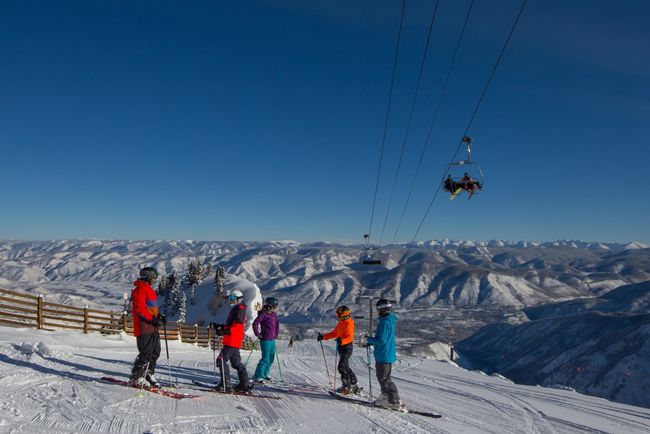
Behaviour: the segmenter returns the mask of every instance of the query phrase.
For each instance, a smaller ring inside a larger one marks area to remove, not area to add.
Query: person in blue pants
[[[271,379],[269,375],[271,367],[276,356],[276,340],[279,333],[279,322],[276,313],[278,302],[274,297],[270,297],[265,300],[264,306],[253,323],[253,329],[254,333],[260,340],[260,345],[262,356],[257,366],[254,376],[254,382],[261,383]]]

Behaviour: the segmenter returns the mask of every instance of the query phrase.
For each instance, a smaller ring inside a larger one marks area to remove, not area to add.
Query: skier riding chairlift
[[[465,136],[462,141],[467,147],[467,159],[451,163],[447,165],[445,172],[448,176],[443,183],[443,189],[448,192],[453,196],[458,193],[461,189],[468,193],[468,199],[477,192],[482,190],[483,186],[483,173],[478,163],[471,160],[471,152],[472,138],[468,136]],[[474,178],[466,171],[461,179],[455,180],[450,172],[455,167],[461,167],[459,166],[467,167],[465,166],[475,167],[478,174],[478,178]]]

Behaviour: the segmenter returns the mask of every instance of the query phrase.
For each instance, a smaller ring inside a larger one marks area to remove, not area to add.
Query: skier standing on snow
[[[394,409],[399,409],[401,405],[397,389],[391,378],[392,363],[396,362],[396,341],[395,330],[396,316],[390,312],[391,305],[389,301],[385,299],[381,299],[375,304],[379,315],[375,336],[367,337],[367,345],[374,345],[374,355],[376,363],[376,375],[381,388],[382,393],[374,402],[375,405]]]
[[[230,385],[230,372],[227,362],[238,372],[239,384],[233,389],[242,392],[248,392],[252,387],[249,381],[248,373],[245,366],[241,361],[240,350],[244,337],[246,314],[247,307],[243,302],[243,293],[238,290],[234,290],[230,293],[229,302],[233,306],[227,317],[226,324],[219,324],[211,323],[210,326],[214,328],[216,334],[223,337],[223,347],[216,360],[218,366],[220,371],[222,382],[221,384],[227,393],[233,390]]]
[[[158,276],[156,269],[148,266],[139,271],[139,279],[134,282],[135,287],[131,293],[134,334],[137,342],[138,354],[131,372],[129,384],[138,387],[156,386],[157,382],[154,375],[157,360],[161,352],[160,337],[158,328],[165,320],[165,316],[158,313],[157,296],[152,286]]]
[[[339,321],[334,330],[324,335],[319,333],[317,339],[318,341],[336,338],[337,345],[337,349],[339,356],[338,370],[341,376],[342,386],[336,392],[343,394],[358,393],[359,389],[357,385],[357,380],[356,376],[349,366],[349,361],[353,351],[354,329],[354,322],[350,315],[350,309],[346,306],[339,306],[336,311]]]
[[[271,367],[276,356],[276,340],[279,333],[279,321],[276,314],[278,303],[277,298],[270,297],[265,300],[264,306],[253,323],[253,329],[254,333],[260,340],[260,345],[262,356],[255,371],[254,377],[254,381],[260,383],[271,379],[269,375]]]

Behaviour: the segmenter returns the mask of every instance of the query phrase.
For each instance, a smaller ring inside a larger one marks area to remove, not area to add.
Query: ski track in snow
[[[440,419],[430,419],[416,415],[366,407],[333,399],[324,390],[331,387],[326,374],[320,345],[315,342],[300,342],[290,350],[282,340],[277,343],[284,381],[297,385],[292,390],[272,385],[256,387],[256,392],[282,398],[278,400],[227,395],[196,390],[191,381],[215,382],[213,351],[170,341],[170,368],[180,391],[201,395],[195,399],[178,400],[146,392],[139,398],[137,390],[100,381],[102,375],[127,379],[136,351],[134,338],[126,336],[106,337],[69,332],[51,332],[3,327],[0,342],[0,432],[23,433],[45,432],[49,434],[113,432],[118,433],[218,433],[222,432],[373,433],[528,433],[543,434],[578,433],[650,433],[650,409],[615,403],[569,391],[517,385],[502,379],[464,370],[442,362],[404,357],[394,366],[394,377],[403,402],[410,408],[436,412],[444,416]],[[368,394],[368,369],[365,351],[358,349],[351,362],[363,391]],[[168,368],[163,342],[163,352],[157,368],[157,376],[165,382],[168,378]],[[327,343],[324,347],[330,374],[335,375],[333,344]],[[259,353],[254,352],[247,366],[251,375],[259,359]],[[380,393],[372,366],[373,395]],[[273,365],[272,376],[279,378],[278,365]],[[248,352],[242,352],[243,361],[248,357]]]

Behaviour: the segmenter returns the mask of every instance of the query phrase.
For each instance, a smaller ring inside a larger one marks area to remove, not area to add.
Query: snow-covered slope
[[[124,336],[105,337],[68,332],[50,332],[0,327],[0,431],[16,433],[137,433],[209,433],[232,432],[344,433],[506,433],[647,433],[650,429],[650,410],[611,402],[566,390],[516,385],[502,378],[464,370],[448,363],[402,356],[392,371],[403,402],[414,408],[438,412],[444,416],[440,419],[428,419],[418,416],[349,404],[330,398],[323,389],[307,388],[285,391],[258,388],[256,392],[276,396],[279,400],[258,399],[200,392],[190,388],[192,379],[215,380],[211,350],[174,342],[170,343],[170,364],[172,375],[179,383],[178,391],[198,393],[199,399],[180,401],[146,392],[139,398],[136,390],[99,381],[103,375],[127,379],[136,351],[134,338]],[[293,384],[319,386],[328,385],[320,348],[315,342],[304,341],[289,350],[284,342],[279,346],[283,377]],[[367,369],[364,363],[365,354],[355,354],[351,361],[361,384],[368,391]],[[166,380],[166,362],[163,356],[157,376]],[[328,364],[334,361],[333,346],[325,345]],[[253,353],[249,369],[257,363],[260,354]],[[280,374],[275,365],[271,373],[276,377]],[[373,377],[375,394],[378,385]]]

